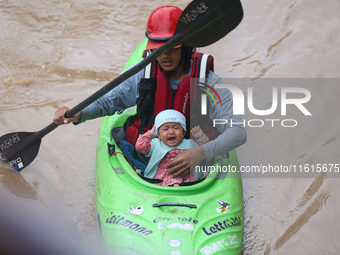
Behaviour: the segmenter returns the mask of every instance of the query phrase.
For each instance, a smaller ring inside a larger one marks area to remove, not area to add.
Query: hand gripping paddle
[[[154,51],[142,61],[125,72],[73,108],[66,112],[65,117],[70,118],[121,83],[128,78],[135,74],[153,61],[164,52],[180,44],[196,47],[202,47],[207,46],[217,41],[236,28],[243,18],[243,9],[240,0],[194,0],[184,10],[177,24],[174,36],[163,45]],[[21,171],[32,162],[38,153],[41,141],[44,136],[59,126],[53,122],[51,124],[39,131],[35,132],[15,132],[4,135],[0,137],[0,154],[1,160],[6,161],[12,165],[17,171]]]

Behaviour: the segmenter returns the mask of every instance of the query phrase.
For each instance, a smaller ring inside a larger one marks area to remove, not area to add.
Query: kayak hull
[[[176,188],[159,186],[145,181],[139,177],[128,163],[110,134],[112,127],[122,126],[127,118],[135,113],[136,108],[132,107],[121,113],[103,119],[97,149],[96,172],[96,203],[99,222],[102,236],[109,249],[115,254],[150,254],[150,250],[156,253],[160,251],[170,254],[178,251],[182,254],[210,254],[218,252],[232,254],[240,254],[242,244],[243,228],[243,196],[241,179],[230,173],[223,179],[216,179],[221,174],[217,172],[210,173],[207,179],[195,185]],[[234,170],[238,168],[237,154],[233,151],[228,159],[216,158],[214,164],[216,169],[220,166],[234,166]],[[108,153],[108,145],[115,145],[115,155]],[[221,201],[230,204],[223,207]],[[163,205],[158,207],[157,203]]]
[[[123,155],[121,149],[115,142],[110,131],[116,127],[122,127],[128,117],[136,114],[136,105],[112,116],[103,118],[98,141],[95,178],[96,205],[99,225],[102,237],[109,251],[115,254],[169,254],[173,255],[186,254],[240,254],[242,247],[244,220],[242,181],[237,171],[239,167],[236,151],[231,151],[228,160],[221,157],[215,158],[212,170],[204,181],[190,186],[174,187],[162,187],[143,180],[133,169]],[[146,42],[144,40],[134,53],[135,59],[129,62],[130,65],[141,60],[140,55]]]

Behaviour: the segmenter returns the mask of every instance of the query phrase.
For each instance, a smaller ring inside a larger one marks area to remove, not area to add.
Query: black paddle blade
[[[10,133],[0,137],[0,152],[1,160],[6,161],[17,171],[21,171],[31,163],[35,158],[38,154],[41,142],[41,138],[26,148],[22,150],[18,150],[18,152],[13,155],[7,156],[11,151],[11,149],[22,141],[36,133],[30,132],[13,132],[15,133]]]
[[[221,39],[239,25],[243,17],[243,9],[240,0],[200,0],[198,1],[194,0],[184,10],[177,24],[175,34],[183,32],[190,27],[190,31],[196,31],[193,33],[187,33],[188,36],[181,42],[182,44],[193,47],[202,47],[207,46]]]

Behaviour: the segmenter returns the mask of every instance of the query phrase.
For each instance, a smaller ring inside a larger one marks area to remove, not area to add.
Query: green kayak
[[[123,127],[128,117],[136,114],[136,105],[112,116],[103,118],[98,141],[95,178],[96,202],[99,226],[105,244],[113,254],[149,254],[189,255],[200,254],[240,254],[242,246],[244,221],[244,215],[242,181],[237,171],[239,167],[237,156],[235,151],[230,152],[229,158],[216,157],[214,161],[215,169],[233,169],[233,172],[216,171],[210,172],[207,178],[200,182],[188,186],[176,187],[165,187],[156,185],[138,175],[124,155],[123,150],[111,130]],[[146,39],[137,48],[124,69],[142,60],[142,53],[145,48]]]

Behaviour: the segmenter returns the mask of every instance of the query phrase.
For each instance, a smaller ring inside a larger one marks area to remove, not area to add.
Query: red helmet
[[[145,33],[147,38],[149,39],[147,44],[146,49],[154,49],[159,47],[162,45],[174,35],[176,28],[177,23],[183,11],[179,8],[174,6],[164,6],[158,8],[152,12],[148,20]]]

